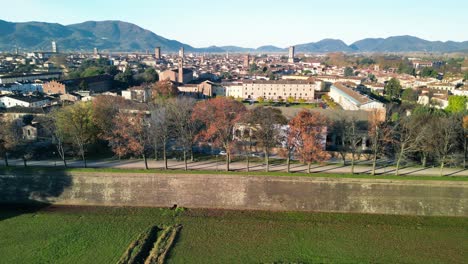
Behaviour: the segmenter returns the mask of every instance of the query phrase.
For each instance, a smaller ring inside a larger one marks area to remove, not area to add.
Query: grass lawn
[[[0,210],[0,263],[116,263],[130,243],[151,226],[166,224],[182,224],[183,227],[168,257],[168,263],[324,263],[464,263],[468,257],[468,218],[461,218],[393,216],[348,214],[238,211],[202,210],[188,210],[177,213],[168,209],[146,208],[82,207],[48,207],[38,210],[11,208],[2,206]]]
[[[35,174],[39,172],[46,173],[59,173],[61,174],[69,172],[90,172],[88,173],[96,172],[119,173],[153,173],[176,174],[215,174],[247,176],[264,176],[287,177],[295,176],[306,177],[342,178],[365,179],[378,179],[401,180],[425,180],[448,181],[468,181],[468,177],[460,176],[419,176],[413,175],[409,176],[381,175],[360,174],[340,173],[305,173],[267,172],[238,172],[232,171],[228,172],[224,171],[202,170],[191,170],[187,171],[181,170],[173,170],[151,169],[147,170],[143,169],[104,168],[70,168],[66,169],[62,168],[46,167],[16,167],[4,168],[0,168],[0,173],[10,172],[15,173],[24,173]]]

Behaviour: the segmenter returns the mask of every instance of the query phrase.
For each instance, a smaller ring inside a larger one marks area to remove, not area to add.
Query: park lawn
[[[149,210],[128,208],[124,209],[114,208],[79,207],[71,208],[64,209],[45,209],[37,212],[31,211],[25,213],[21,210],[7,209],[0,209],[0,263],[116,263],[130,243],[142,232],[155,223],[172,221],[172,218],[167,218],[163,213],[173,213],[165,209],[153,209]]]
[[[54,206],[37,210],[24,210],[0,207],[0,263],[115,263],[134,239],[150,226],[176,223],[184,225],[169,255],[168,263],[370,263],[464,263],[468,257],[468,218],[391,216],[375,215],[319,213],[207,210],[187,210],[180,212],[155,208],[77,207],[64,207]]]
[[[127,173],[174,174],[193,174],[228,175],[251,176],[263,176],[286,177],[305,177],[336,178],[367,179],[407,180],[415,180],[422,181],[426,180],[433,181],[468,181],[468,177],[462,176],[422,176],[412,175],[408,176],[382,175],[360,174],[340,173],[308,173],[296,172],[292,173],[282,172],[247,172],[231,171],[197,170],[190,170],[186,171],[182,170],[175,170],[171,169],[167,170],[159,169],[151,169],[147,170],[143,169],[106,168],[66,168],[68,169],[49,167],[29,167],[25,168],[21,167],[14,167],[6,168],[0,168],[0,173],[12,172],[18,172],[26,174],[49,173],[51,174],[56,173],[60,174],[73,172],[96,173]]]

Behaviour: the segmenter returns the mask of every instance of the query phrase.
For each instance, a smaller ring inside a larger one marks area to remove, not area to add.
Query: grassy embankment
[[[245,172],[233,171],[227,172],[223,171],[203,170],[191,170],[187,171],[181,170],[148,169],[150,170],[141,169],[104,168],[66,168],[68,169],[49,167],[29,167],[25,168],[21,167],[11,167],[9,168],[0,168],[0,173],[11,172],[16,172],[28,174],[40,173],[65,173],[78,172],[101,173],[142,173],[165,174],[193,174],[228,175],[251,176],[265,176],[286,177],[290,177],[294,176],[299,177],[312,177],[335,178],[369,179],[407,180],[457,181],[468,181],[468,177],[460,176],[422,176],[412,175],[408,176],[404,175],[399,176],[389,175],[377,175],[373,176],[369,174],[332,173],[300,173],[296,172],[292,173],[280,172]]]
[[[464,263],[468,257],[468,218],[394,216],[317,213],[196,210],[177,211],[151,208],[49,207],[37,210],[0,207],[0,263],[116,263],[127,252],[133,241],[137,241],[148,230],[154,226],[172,226],[180,224],[183,228],[166,254],[167,263],[350,263]],[[157,240],[152,246],[159,249]],[[157,230],[158,236],[161,237],[162,230]]]

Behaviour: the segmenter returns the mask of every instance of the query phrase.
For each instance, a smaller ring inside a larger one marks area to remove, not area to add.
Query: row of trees
[[[175,150],[181,154],[187,170],[189,158],[193,160],[193,148],[197,145],[205,145],[226,150],[226,169],[228,171],[232,155],[245,155],[248,169],[253,146],[262,149],[265,158],[266,170],[270,169],[270,157],[273,149],[280,149],[279,154],[286,159],[288,171],[293,158],[309,165],[309,172],[311,163],[327,161],[331,153],[324,150],[327,134],[335,136],[336,140],[334,151],[342,157],[344,163],[349,160],[353,174],[356,161],[366,157],[372,161],[372,174],[376,172],[377,161],[384,157],[394,161],[397,175],[405,162],[416,162],[424,166],[431,164],[440,166],[441,173],[447,164],[465,164],[468,150],[468,119],[463,108],[446,111],[423,107],[416,107],[409,116],[404,108],[393,109],[382,119],[382,112],[372,112],[367,123],[345,114],[330,121],[319,113],[303,110],[289,121],[278,108],[258,107],[248,111],[241,102],[223,97],[198,102],[189,98],[173,98],[161,97],[148,104],[136,106],[119,97],[107,96],[99,96],[92,102],[83,102],[61,108],[44,117],[36,118],[46,130],[58,154],[66,166],[67,149],[73,146],[74,153],[82,158],[86,167],[86,156],[91,146],[97,142],[104,142],[118,158],[133,157],[143,157],[147,169],[149,156],[163,159],[166,170],[169,149]],[[8,165],[5,152],[22,152],[26,164],[28,154],[27,145],[18,138],[18,126],[2,122],[0,134],[0,153]]]

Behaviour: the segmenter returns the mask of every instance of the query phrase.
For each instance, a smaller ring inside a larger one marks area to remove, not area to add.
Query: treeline
[[[152,67],[148,67],[142,64],[130,65],[128,67],[125,71],[119,71],[116,66],[110,65],[110,61],[104,57],[99,59],[89,59],[82,62],[80,66],[70,71],[65,77],[65,79],[73,79],[82,78],[106,74],[111,75],[114,79],[114,86],[123,89],[134,86],[138,86],[147,83],[153,83],[159,80],[158,72]]]
[[[397,106],[384,115],[380,112],[370,112],[368,120],[359,120],[350,115],[343,114],[332,119],[327,118],[318,112],[303,110],[289,121],[278,108],[258,107],[248,110],[241,102],[223,97],[202,101],[181,97],[159,96],[150,103],[134,105],[120,97],[106,96],[98,96],[93,102],[83,102],[60,108],[45,116],[34,117],[41,124],[56,152],[66,166],[66,160],[71,150],[86,163],[88,152],[97,144],[106,145],[118,158],[142,157],[148,169],[148,157],[164,160],[164,168],[168,168],[167,160],[170,152],[179,152],[188,170],[188,160],[193,160],[194,148],[198,146],[208,146],[212,149],[221,149],[226,152],[226,170],[229,170],[231,160],[234,155],[245,157],[247,171],[254,148],[262,150],[268,172],[271,153],[275,152],[286,159],[288,173],[291,160],[296,159],[309,165],[326,161],[333,155],[341,158],[344,163],[349,162],[353,174],[356,162],[364,158],[372,161],[374,175],[379,160],[385,158],[392,161],[396,166],[396,175],[405,163],[419,164],[423,166],[440,166],[441,174],[446,165],[466,167],[468,122],[465,110],[457,108],[447,111],[419,106],[413,109]],[[23,139],[21,128],[24,123],[31,123],[31,120],[21,121],[0,121],[0,154],[8,165],[6,152],[17,153],[26,162],[32,155],[34,144]],[[160,84],[163,91],[168,88]]]

